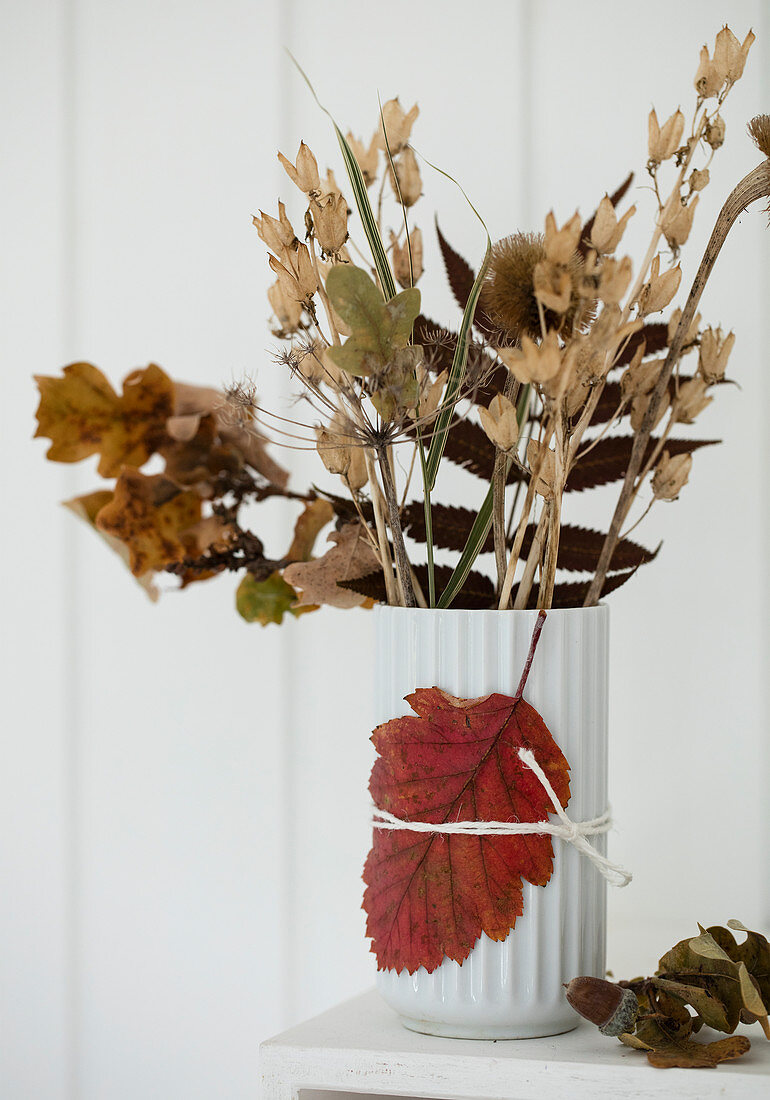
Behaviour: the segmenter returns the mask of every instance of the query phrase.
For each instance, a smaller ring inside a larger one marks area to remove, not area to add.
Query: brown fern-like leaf
[[[566,523],[561,529],[557,567],[568,572],[593,572],[597,565],[605,537],[602,532]],[[464,507],[434,504],[432,508],[433,543],[437,548],[460,552],[464,548],[476,517],[472,510]],[[651,551],[627,538],[618,542],[610,567],[614,571],[634,568],[654,560],[658,551]],[[405,533],[416,542],[424,543],[426,539],[424,507],[421,501],[413,501],[402,511],[402,521]],[[536,526],[530,523],[525,533],[521,554],[524,559],[529,554]],[[492,552],[494,545],[491,530],[481,552]]]
[[[610,436],[602,439],[578,456],[576,463],[569,475],[566,485],[566,491],[582,491],[621,480],[625,475],[632,450],[634,437],[631,435]],[[666,441],[666,449],[671,456],[693,452],[701,448],[718,444],[720,440],[704,440],[670,439]],[[651,438],[648,444],[644,461],[648,460],[657,444],[657,439]]]
[[[475,513],[469,508],[434,503],[431,508],[432,531],[434,547],[461,552],[464,548],[476,517]],[[405,534],[415,541],[421,543],[426,543],[425,513],[422,501],[414,501],[405,507],[401,516]],[[491,552],[494,547],[491,529],[480,553]]]
[[[495,448],[481,427],[477,423],[466,418],[454,418],[446,440],[445,457],[455,464],[488,482],[492,479],[495,459]],[[509,484],[520,481],[522,476],[516,467],[512,466],[508,479]]]
[[[631,362],[640,344],[645,343],[645,355],[653,355],[666,349],[668,345],[668,324],[664,322],[650,322],[644,324],[641,329],[631,335],[619,354],[617,360],[614,364],[612,370],[620,368]]]
[[[495,591],[493,583],[489,577],[476,571],[471,571],[466,579],[460,592],[453,602],[453,607],[464,609],[479,609],[491,607],[495,601]],[[373,600],[380,602],[386,602],[385,584],[382,572],[378,570],[354,580],[338,582],[341,586]],[[435,565],[435,578],[437,591],[442,591],[448,583],[453,571],[451,567],[443,565]],[[428,565],[422,564],[414,566],[414,571],[424,593],[428,593]]]
[[[447,275],[451,290],[460,309],[464,310],[471,292],[475,279],[475,273],[466,260],[452,248],[442,233],[436,218],[435,224],[438,240]]]
[[[476,276],[472,268],[462,256],[454,250],[443,235],[436,220],[436,231],[449,283],[456,301],[462,311],[464,310],[471,292]],[[473,322],[476,329],[483,334],[499,343],[500,337],[497,327],[491,320],[482,308],[477,307]]]
[[[552,608],[571,608],[582,607],[590,584],[590,580],[585,581],[561,583],[554,586]],[[635,568],[612,574],[607,577],[603,586],[601,596],[605,597],[622,586],[637,572]],[[537,604],[539,585],[533,585],[527,604],[528,608],[535,608]],[[515,602],[518,585],[513,588],[511,599]]]

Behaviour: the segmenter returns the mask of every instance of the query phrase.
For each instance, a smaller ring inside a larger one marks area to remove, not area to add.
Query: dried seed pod
[[[421,230],[415,227],[409,233],[409,245],[405,239],[404,243],[399,243],[394,233],[390,232],[391,258],[393,273],[400,286],[405,289],[417,283],[423,272],[423,244]]]
[[[495,446],[505,453],[510,453],[515,450],[519,437],[519,432],[516,406],[502,394],[497,394],[492,400],[488,408],[480,407],[479,413],[482,426],[488,437]]]
[[[310,196],[314,196],[320,192],[320,182],[316,158],[303,140],[300,144],[296,160],[296,165],[291,163],[282,153],[278,152],[278,158],[290,178],[299,189]]]
[[[657,164],[673,156],[679,147],[683,135],[685,120],[680,109],[671,115],[661,128],[654,107],[650,113],[648,120],[648,149],[649,159]]]
[[[680,285],[682,273],[679,265],[660,274],[660,258],[658,254],[652,261],[649,280],[644,286],[639,296],[639,305],[640,313],[644,315],[660,311],[668,305],[675,295]]]
[[[699,372],[707,384],[712,385],[724,379],[728,359],[735,341],[735,335],[731,332],[726,336],[722,333],[721,326],[714,330],[710,326],[703,331],[699,353]]]
[[[405,148],[394,161],[395,179],[393,169],[390,170],[390,180],[394,195],[398,198],[399,194],[404,206],[409,207],[413,206],[422,195],[422,182],[416,157],[411,148]]]
[[[391,155],[396,156],[408,143],[413,125],[419,114],[417,103],[406,113],[401,106],[398,97],[386,102],[382,107],[382,117],[377,137],[377,143],[380,149],[385,149],[385,137],[383,131],[383,122]]]
[[[721,116],[718,115],[709,121],[705,130],[704,138],[707,144],[714,150],[720,147],[724,143],[726,131],[726,125]]]
[[[693,461],[692,454],[685,453],[671,457],[668,451],[664,451],[656,469],[652,481],[652,489],[655,499],[674,501],[678,498],[679,493],[688,480]]]
[[[379,154],[378,141],[378,134],[374,135],[367,150],[362,141],[355,138],[352,133],[347,132],[347,141],[360,168],[367,188],[375,181],[377,175]]]
[[[594,977],[578,977],[569,982],[565,987],[567,1000],[573,1009],[598,1027],[601,1033],[610,1036],[618,1036],[632,1030],[638,1013],[638,1004],[636,996],[632,990],[624,988],[618,984]]]

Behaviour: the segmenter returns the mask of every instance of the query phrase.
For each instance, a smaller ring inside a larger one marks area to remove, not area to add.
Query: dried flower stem
[[[510,463],[507,453],[496,447],[493,481],[493,530],[494,548],[497,576],[497,587],[498,595],[502,590],[507,566],[506,553],[505,509],[505,490]],[[519,385],[513,376],[508,372],[503,391],[503,396],[515,405]]]
[[[558,556],[561,522],[561,506],[566,478],[566,470],[567,448],[565,436],[566,428],[566,419],[563,400],[561,398],[554,412],[556,441],[555,452],[555,470],[553,496],[548,508],[549,516],[548,535],[545,558],[542,572],[538,603],[539,609],[547,609],[551,607]]]
[[[751,203],[762,197],[770,197],[770,160],[765,160],[742,179],[730,194],[719,215],[691,289],[678,326],[647,408],[640,430],[636,433],[623,486],[584,606],[593,606],[599,599],[611,559],[618,541],[620,532],[634,498],[636,482],[662,399],[667,392],[672,373],[681,355],[685,337],[691,324],[704,289],[728,234],[737,219]]]
[[[396,569],[403,596],[403,606],[411,607],[415,606],[415,597],[411,577],[410,565],[406,551],[400,519],[398,501],[387,448],[380,448],[377,453],[386,503],[388,508],[389,520],[393,542]]]
[[[382,564],[388,604],[398,606],[401,602],[398,597],[392,565],[385,521],[382,506],[382,496],[377,478],[374,464],[369,448],[365,446],[364,453],[379,545],[379,553]]]
[[[549,506],[545,505],[541,513],[527,560],[514,603],[514,610],[526,609],[536,570],[541,561],[544,535],[547,528],[549,517]]]
[[[535,495],[535,489],[545,453],[549,445],[553,427],[549,428],[541,442],[540,460],[531,472],[531,476],[508,563],[498,604],[498,610],[507,610],[514,581],[515,574]]]

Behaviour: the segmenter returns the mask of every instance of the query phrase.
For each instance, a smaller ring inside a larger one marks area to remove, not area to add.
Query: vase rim
[[[465,608],[437,608],[405,607],[380,603],[374,605],[374,612],[378,614],[406,612],[410,613],[435,614],[447,617],[465,615],[526,615],[531,616],[539,614],[537,609],[507,609],[502,612],[498,609],[486,608],[471,609]],[[609,606],[604,600],[590,607],[551,608],[547,612],[547,616],[566,617],[600,612],[604,613],[609,611]]]

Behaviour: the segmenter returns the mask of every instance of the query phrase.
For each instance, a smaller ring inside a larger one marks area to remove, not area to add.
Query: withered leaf
[[[557,566],[561,569],[574,572],[592,572],[598,561],[605,537],[601,532],[565,523],[561,528]],[[434,545],[439,548],[460,551],[464,548],[476,516],[473,510],[461,507],[433,504],[431,510]],[[651,551],[628,539],[618,541],[610,566],[613,571],[631,569],[654,560],[658,551]],[[423,502],[415,501],[406,506],[402,513],[404,532],[416,542],[426,542],[425,516]],[[536,525],[530,524],[526,531],[521,551],[522,558],[526,558],[531,547]],[[490,552],[494,549],[491,529],[481,552]]]
[[[291,585],[300,590],[298,606],[306,604],[324,604],[342,608],[361,606],[365,601],[365,596],[342,586],[340,582],[355,580],[379,567],[379,561],[372,548],[366,534],[358,523],[351,523],[330,534],[329,539],[334,545],[322,556],[312,561],[292,563],[284,571],[284,579]]]
[[[453,607],[463,609],[481,609],[491,607],[495,599],[495,589],[490,577],[471,569],[453,603]],[[350,590],[377,602],[386,602],[386,591],[384,577],[380,568],[356,579],[340,582],[340,587]],[[451,567],[436,564],[435,569],[436,590],[442,591],[449,581],[453,571]],[[428,567],[424,563],[413,566],[415,574],[424,593],[428,592]]]
[[[110,490],[98,490],[63,502],[66,507],[90,526],[122,560],[128,569],[130,566],[130,555],[128,547],[123,541],[99,529],[96,524],[96,518],[99,512],[112,501],[114,493]],[[136,580],[154,603],[159,597],[159,591],[154,581],[154,576],[153,572],[147,572]]]
[[[167,419],[173,414],[174,387],[168,376],[155,364],[129,374],[124,382],[122,395],[118,396],[102,372],[92,364],[81,362],[64,367],[63,378],[35,376],[41,394],[37,415],[38,425],[35,436],[52,439],[46,456],[53,461],[75,462],[94,454],[100,454],[98,472],[105,477],[116,477],[123,465],[139,467],[152,455],[163,438]]]
[[[436,219],[436,231],[449,283],[456,301],[461,310],[464,310],[471,292],[476,276],[472,268],[464,259],[448,242],[442,233]],[[478,331],[495,342],[499,339],[499,330],[480,304],[474,315],[473,324]]]
[[[99,530],[120,540],[128,548],[131,571],[138,577],[150,571],[162,571],[167,565],[181,561],[188,554],[182,535],[201,519],[201,502],[198,496],[188,491],[180,491],[179,487],[162,475],[145,476],[139,470],[126,467],[118,478],[112,499],[96,515],[96,525]]]
[[[398,349],[406,349],[420,305],[420,291],[414,288],[403,290],[388,302],[384,302],[382,294],[366,271],[349,264],[340,264],[333,267],[327,278],[326,289],[335,310],[351,329],[351,334],[342,346],[329,348],[328,354],[336,365],[351,374],[365,376],[378,375],[383,371]]]
[[[748,1052],[751,1046],[750,1040],[744,1036],[732,1036],[709,1043],[703,1043],[692,1039],[669,1035],[661,1027],[661,1037],[654,1045],[654,1049],[647,1052],[647,1058],[650,1064],[657,1068],[713,1068],[724,1062],[734,1060]]]
[[[270,623],[281,624],[286,613],[298,617],[305,613],[317,610],[317,605],[309,605],[297,606],[297,592],[283,578],[277,570],[264,580],[258,580],[252,575],[248,573],[243,577],[236,591],[236,610],[248,622],[258,622],[265,627]]]
[[[307,503],[295,524],[292,543],[286,556],[289,561],[296,562],[306,561],[311,558],[316,539],[321,530],[335,517],[334,509],[331,503],[327,500],[318,499]]]
[[[600,440],[582,455],[578,455],[577,461],[567,479],[566,491],[582,491],[621,480],[624,476],[630,459],[634,437],[630,435],[609,436]],[[718,444],[719,440],[669,439],[666,445],[671,456],[692,453],[701,448]],[[645,460],[652,455],[658,440],[652,438],[649,442],[646,452]]]

